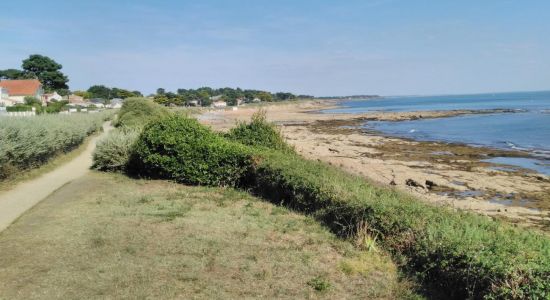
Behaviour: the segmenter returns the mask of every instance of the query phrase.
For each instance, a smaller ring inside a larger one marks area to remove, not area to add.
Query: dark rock
[[[426,180],[425,183],[426,187],[430,190],[433,189],[433,188],[438,186],[437,184],[432,181],[428,180]]]
[[[406,183],[407,186],[416,187],[417,187],[426,188],[414,180],[412,179],[407,179],[405,183]]]

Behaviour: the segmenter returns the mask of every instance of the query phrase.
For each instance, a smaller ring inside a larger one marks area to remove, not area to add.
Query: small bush
[[[140,132],[140,130],[133,128],[120,128],[112,131],[106,136],[101,139],[97,144],[93,154],[93,168],[104,171],[126,171],[134,146],[138,139]]]
[[[169,110],[162,106],[150,100],[143,98],[127,98],[124,102],[118,114],[118,117],[115,126],[120,127],[143,127],[150,121],[170,114]]]
[[[317,276],[308,281],[307,284],[319,292],[325,292],[331,288],[331,285],[329,281],[323,277],[321,276]]]
[[[144,129],[136,145],[134,156],[131,163],[132,172],[143,176],[172,179],[184,183],[201,185],[224,186],[235,186],[240,184],[251,165],[251,151],[246,146],[226,140],[199,123],[194,119],[179,115],[174,115],[152,121]]]
[[[280,132],[276,127],[276,126],[270,123],[266,120],[265,111],[260,110],[253,115],[250,123],[241,122],[235,127],[230,130],[230,132],[225,136],[231,140],[237,141],[245,145],[263,147],[275,150],[289,151],[293,151],[291,147],[286,143]]]

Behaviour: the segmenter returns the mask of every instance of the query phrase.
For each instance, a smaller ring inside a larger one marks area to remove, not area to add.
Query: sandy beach
[[[294,146],[299,153],[308,158],[321,160],[355,174],[360,175],[377,184],[390,185],[400,190],[410,193],[425,201],[439,205],[447,205],[457,209],[463,209],[498,218],[522,225],[540,228],[546,231],[550,229],[550,177],[522,169],[504,171],[495,169],[498,165],[480,161],[488,157],[505,156],[527,156],[527,153],[455,144],[432,142],[422,142],[385,136],[380,133],[366,131],[359,126],[366,122],[375,120],[394,121],[428,118],[438,118],[469,114],[508,112],[500,110],[481,111],[463,110],[452,111],[380,112],[357,114],[327,114],[319,110],[337,107],[337,101],[301,101],[289,103],[262,106],[240,107],[236,110],[218,110],[205,112],[197,116],[202,123],[209,125],[216,130],[224,131],[234,126],[236,122],[249,120],[253,113],[261,109],[265,110],[268,119],[278,125],[288,142]]]

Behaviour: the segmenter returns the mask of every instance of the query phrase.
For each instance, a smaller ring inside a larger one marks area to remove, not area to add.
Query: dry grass
[[[390,299],[412,297],[406,283],[399,282],[397,269],[388,256],[378,251],[360,251],[351,244],[338,239],[311,219],[259,200],[236,190],[184,186],[166,182],[133,180],[120,175],[93,173],[67,185],[26,214],[0,235],[0,299],[65,298],[77,299],[98,298],[164,299],[169,298],[233,299],[238,298],[281,298]]]

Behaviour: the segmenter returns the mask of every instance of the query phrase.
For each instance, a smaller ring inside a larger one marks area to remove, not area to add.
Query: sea
[[[538,92],[524,92],[426,96],[395,96],[361,100],[345,101],[341,103],[339,108],[324,111],[331,113],[348,113],[352,114],[378,111],[387,112],[427,111],[442,110],[482,110],[501,109],[514,110],[513,113],[474,114],[443,118],[402,121],[370,121],[364,124],[365,128],[383,133],[387,135],[414,139],[424,141],[438,141],[468,144],[474,146],[482,146],[503,149],[513,149],[526,151],[531,154],[531,158],[509,157],[495,157],[485,161],[515,167],[527,168],[543,174],[550,175],[550,91],[540,91]]]

